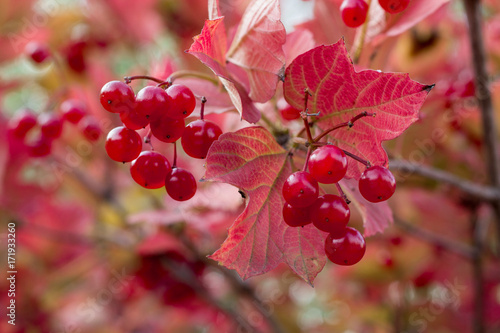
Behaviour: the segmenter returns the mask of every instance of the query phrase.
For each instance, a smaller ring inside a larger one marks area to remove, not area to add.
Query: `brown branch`
[[[492,186],[496,188],[500,188],[500,175],[499,158],[498,153],[499,149],[496,125],[493,108],[491,93],[489,87],[489,80],[486,69],[486,57],[481,27],[482,22],[481,11],[481,2],[478,0],[463,0],[468,22],[470,46],[472,51],[473,61],[473,65],[475,76],[475,84],[476,96],[481,113],[483,132],[483,138],[485,149],[485,158],[487,165],[488,178]],[[500,198],[492,202],[492,206],[495,212],[496,217],[497,237],[500,242]]]
[[[476,250],[470,246],[442,237],[427,230],[418,227],[395,216],[394,221],[395,225],[402,229],[410,235],[420,239],[424,241],[438,246],[448,251],[470,260],[475,256]]]
[[[253,288],[240,279],[234,272],[216,263],[215,261],[207,259],[208,258],[197,250],[196,246],[183,234],[176,235],[182,242],[193,254],[199,260],[223,274],[226,279],[230,282],[234,289],[242,295],[248,297],[252,302],[252,303],[261,314],[271,328],[273,333],[283,333],[285,332],[278,321],[274,317],[266,308],[266,307],[260,298],[256,294]]]
[[[483,231],[488,225],[478,220],[477,211],[473,211],[471,218],[471,232],[472,244],[475,250],[474,254],[471,260],[474,289],[474,305],[473,328],[473,333],[482,333],[486,332],[484,323],[485,321],[484,286],[483,267],[482,253],[483,247]]]
[[[500,200],[500,189],[495,188],[490,186],[482,185],[463,179],[445,171],[419,164],[415,164],[405,160],[390,160],[389,165],[391,170],[395,171],[396,170],[422,176],[443,183],[449,184],[478,199],[486,201],[491,201]]]
[[[193,289],[196,293],[198,295],[211,305],[224,313],[236,323],[241,328],[245,329],[245,332],[251,333],[252,332],[260,332],[255,328],[242,316],[232,308],[227,306],[212,296],[203,285],[191,270],[186,267],[181,266],[165,257],[162,262],[173,276],[180,282],[184,283]]]

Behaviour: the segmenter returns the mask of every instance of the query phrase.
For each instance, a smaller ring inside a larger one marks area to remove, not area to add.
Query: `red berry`
[[[62,133],[63,123],[59,117],[52,113],[42,113],[38,118],[38,122],[41,127],[41,131],[42,135],[46,137],[46,138],[55,139],[60,137]]]
[[[137,93],[136,100],[136,112],[140,115],[146,118],[151,122],[156,121],[160,119],[164,116],[168,114],[171,106],[172,101],[169,95],[162,88],[153,86],[146,86]]]
[[[346,227],[345,232],[342,236],[338,237],[332,234],[329,234],[325,242],[325,253],[329,260],[339,265],[353,265],[360,261],[364,255],[366,250],[366,244],[364,238],[358,230],[350,227]]]
[[[288,104],[284,98],[283,98],[278,101],[277,106],[279,111],[281,115],[284,120],[294,120],[300,118],[300,112],[302,111],[294,108],[289,104]]]
[[[49,155],[51,151],[52,147],[52,141],[51,139],[41,135],[37,140],[30,145],[29,146],[29,155],[32,157],[43,157]]]
[[[390,198],[394,194],[396,186],[396,182],[394,176],[388,169],[381,166],[373,166],[366,169],[362,175],[359,181],[359,190],[363,197],[367,200],[374,203],[384,201]]]
[[[285,182],[282,191],[283,196],[287,203],[291,205],[296,208],[305,207],[309,206],[314,203],[318,196],[319,190],[317,181],[308,173],[303,171],[299,171],[290,175]]]
[[[130,172],[132,177],[136,183],[146,188],[153,189],[157,189],[163,187],[165,184],[166,175],[171,171],[171,167],[167,159],[162,154],[152,151],[144,151],[131,163]]]
[[[181,141],[182,146],[187,155],[192,157],[201,159],[205,158],[213,142],[222,134],[222,130],[214,123],[200,119],[192,122],[187,125],[182,136]]]
[[[131,109],[124,112],[120,113],[120,118],[125,127],[130,128],[128,129],[136,130],[144,128],[149,124],[149,120],[145,117],[137,112],[136,107]]]
[[[188,200],[193,197],[196,192],[197,188],[197,184],[195,179],[193,175],[187,170],[175,167],[177,168],[172,168],[171,172],[167,176],[165,180],[165,186],[167,192],[171,198],[177,201],[184,201]]]
[[[191,90],[187,87],[183,85],[179,84],[173,84],[166,90],[167,94],[171,97],[172,103],[168,113],[169,117],[176,119],[183,119],[187,117],[194,111],[196,104],[195,96]]]
[[[120,162],[130,162],[138,157],[142,149],[142,142],[141,138],[138,133],[125,127],[116,127],[109,132],[107,136],[105,147],[109,157],[113,160]]]
[[[295,227],[304,226],[311,223],[310,214],[310,207],[300,208],[296,208],[287,203],[285,203],[282,210],[285,223],[291,227]]]
[[[153,135],[161,141],[165,142],[172,143],[178,140],[183,134],[185,128],[185,124],[183,119],[172,119],[166,116],[165,116],[159,120],[150,123],[150,127]]]
[[[343,233],[349,221],[350,215],[350,211],[348,206],[344,200],[339,196],[331,194],[326,194],[325,196],[320,196],[310,208],[311,213],[310,214],[313,224],[320,230],[338,235]]]
[[[76,124],[86,115],[86,106],[82,101],[74,99],[70,99],[63,102],[60,107],[60,110],[63,116],[63,118],[71,123]]]
[[[16,112],[13,117],[9,120],[8,127],[12,132],[14,136],[22,140],[26,135],[37,123],[37,118],[35,114],[34,114],[32,110],[25,108],[27,109],[21,109]]]
[[[62,52],[65,58],[67,64],[70,69],[77,73],[82,73],[86,70],[87,66],[85,56],[85,52],[88,44],[84,41],[77,41],[73,42],[65,47]]]
[[[315,150],[311,155],[308,162],[309,172],[318,182],[326,184],[332,184],[338,182],[345,176],[347,169],[347,158],[343,151],[334,145],[326,145]]]
[[[135,104],[135,96],[133,91],[131,87],[127,84],[123,82],[119,81],[110,81],[103,86],[100,92],[100,102],[104,109],[110,112],[115,113],[121,113],[126,112],[134,108]]]
[[[80,122],[78,126],[82,133],[85,138],[91,142],[95,142],[99,140],[101,136],[102,132],[101,128],[99,124],[95,118],[91,116],[85,116]]]
[[[25,53],[36,63],[43,63],[46,59],[50,57],[50,51],[46,44],[40,42],[32,41],[25,46]]]
[[[379,0],[379,3],[382,8],[387,12],[391,14],[394,14],[399,13],[406,9],[410,1],[411,0]]]
[[[361,26],[365,22],[368,10],[368,4],[363,0],[344,0],[341,5],[340,8],[342,19],[346,26],[354,28]]]

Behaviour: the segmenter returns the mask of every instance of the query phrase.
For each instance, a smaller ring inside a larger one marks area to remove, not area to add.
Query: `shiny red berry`
[[[339,265],[345,265],[343,266],[353,265],[359,262],[364,256],[366,249],[366,245],[365,240],[359,231],[350,227],[346,227],[345,232],[342,236],[338,237],[338,235],[329,234],[326,239],[325,244],[325,254],[330,261]]]
[[[103,86],[100,92],[100,102],[104,109],[110,112],[115,113],[121,113],[126,112],[134,108],[135,104],[135,96],[133,91],[131,87],[127,84],[123,82],[119,81],[110,81]]]
[[[172,143],[176,141],[181,138],[184,132],[185,128],[185,124],[183,119],[172,119],[166,116],[165,116],[159,120],[154,121],[150,123],[150,127],[153,135],[161,141],[165,142]]]
[[[326,184],[332,184],[338,182],[345,176],[347,169],[347,158],[343,151],[334,145],[326,145],[316,149],[311,155],[308,162],[309,172],[318,182]]]
[[[171,171],[171,167],[165,156],[157,152],[151,151],[144,151],[131,163],[130,170],[131,176],[137,184],[149,189],[157,189],[165,186],[165,181],[167,174]]]
[[[308,173],[303,171],[299,171],[290,175],[285,182],[282,191],[283,196],[287,203],[296,208],[305,207],[309,206],[314,203],[318,196],[319,191],[318,182]]]
[[[170,106],[171,108],[172,101],[171,97],[167,94],[165,90],[159,87],[153,86],[146,86],[137,93],[136,100],[136,112],[146,118],[151,122],[159,120],[163,117],[169,114]]]
[[[367,200],[374,203],[384,201],[390,198],[394,194],[396,187],[396,182],[394,176],[387,168],[380,166],[373,166],[366,169],[361,176],[359,183],[359,190],[363,197]]]
[[[138,157],[142,149],[142,142],[141,138],[138,133],[133,130],[129,129],[125,127],[118,127],[113,129],[108,133],[106,141],[105,148],[107,152],[109,157],[113,160],[120,162],[128,162],[132,161]]]
[[[382,8],[387,12],[391,14],[395,14],[404,11],[407,7],[410,1],[411,0],[379,0],[379,3]]]
[[[283,207],[282,214],[283,212],[283,218],[286,224],[292,227],[304,226],[311,223],[310,212],[310,207],[296,208],[287,203],[285,203]]]
[[[350,210],[344,199],[339,196],[331,194],[326,194],[319,197],[310,208],[310,216],[313,223],[318,229],[327,232],[337,235],[343,233],[349,221],[350,215]]]
[[[354,28],[361,26],[366,20],[367,15],[368,11],[368,7],[367,3],[363,0],[344,0],[341,5],[340,8],[342,19],[346,26]]]
[[[192,122],[187,125],[182,136],[181,141],[182,146],[186,154],[194,158],[203,159],[205,158],[213,142],[218,139],[222,132],[218,125],[212,122],[200,119]]]
[[[172,103],[170,108],[168,112],[168,116],[175,119],[183,119],[187,117],[194,111],[196,104],[196,100],[194,95],[192,91],[187,87],[183,85],[179,84],[172,84],[165,92],[171,97]]]
[[[197,188],[197,184],[195,179],[193,175],[187,170],[175,167],[171,171],[167,176],[165,180],[165,186],[167,192],[171,198],[177,201],[184,201],[188,200],[194,196],[196,192]]]

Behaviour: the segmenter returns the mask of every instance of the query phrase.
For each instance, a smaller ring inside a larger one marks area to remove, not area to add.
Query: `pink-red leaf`
[[[235,107],[244,119],[252,123],[256,123],[260,118],[260,113],[253,104],[246,90],[237,82],[231,77],[226,67],[226,53],[227,47],[226,32],[223,21],[225,17],[221,17],[213,20],[206,20],[205,24],[200,35],[193,37],[194,41],[190,48],[187,52],[196,57],[216,74],[228,92],[229,96]]]
[[[216,75],[224,77],[228,79],[229,78],[225,67],[227,46],[226,33],[223,20],[225,19],[222,17],[212,20],[206,20],[201,33],[193,38],[193,43],[187,52],[198,58],[203,63],[211,69]]]
[[[320,129],[325,130],[349,120],[364,111],[376,113],[376,117],[364,117],[357,121],[352,128],[344,127],[331,132],[328,140],[333,141],[340,147],[376,165],[388,166],[387,155],[381,144],[382,141],[395,138],[418,119],[418,112],[432,86],[424,85],[410,79],[408,74],[384,73],[372,70],[355,71],[342,40],[334,44],[317,47],[297,57],[287,68],[284,86],[284,97],[295,108],[302,109],[304,105],[304,92],[306,88],[311,94],[308,105],[309,113],[319,113],[317,124]],[[365,167],[349,158],[347,177],[358,179]]]
[[[207,156],[205,180],[228,183],[244,191],[248,199],[246,208],[229,229],[228,237],[219,249],[210,257],[225,266],[235,270],[245,279],[255,275],[262,274],[272,269],[282,262],[286,263],[300,276],[310,284],[325,265],[324,242],[326,235],[311,225],[301,228],[291,228],[282,219],[282,209],[284,202],[282,195],[282,187],[291,170],[287,152],[277,143],[271,133],[261,127],[248,127],[233,133],[225,133],[212,145]]]
[[[243,68],[247,73],[250,84],[249,97],[256,102],[266,102],[274,95],[280,72],[283,68],[285,63],[285,57],[283,49],[283,45],[286,40],[286,34],[285,29],[280,20],[279,0],[253,0],[249,5],[243,16],[235,36],[227,54],[227,59],[233,63]]]
[[[387,201],[376,203],[372,203],[363,198],[358,189],[358,182],[353,179],[344,179],[339,182],[341,186],[348,197],[355,206],[362,216],[364,228],[364,236],[367,237],[383,231],[390,225],[393,223],[393,216],[392,211],[387,202]]]

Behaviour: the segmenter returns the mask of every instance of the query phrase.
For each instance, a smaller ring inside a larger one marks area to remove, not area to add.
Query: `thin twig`
[[[486,201],[500,200],[500,189],[489,186],[479,184],[463,179],[445,171],[419,164],[415,164],[405,160],[390,160],[389,163],[390,169],[394,171],[396,170],[404,172],[419,175],[443,183],[449,184],[478,199]]]
[[[407,233],[428,243],[437,245],[442,248],[456,254],[469,260],[472,260],[476,252],[475,249],[468,245],[463,244],[440,236],[429,231],[418,227],[395,216],[394,221],[395,225],[407,232]]]
[[[283,333],[285,332],[278,321],[274,317],[266,308],[264,304],[256,294],[253,288],[251,287],[234,274],[234,272],[218,264],[212,260],[207,259],[206,256],[199,252],[195,245],[183,234],[177,235],[182,242],[193,254],[199,260],[222,273],[229,282],[230,282],[234,289],[242,295],[248,297],[252,302],[252,303],[261,314],[271,328],[273,333]]]
[[[484,143],[488,175],[489,180],[492,186],[496,188],[500,188],[500,166],[498,153],[499,149],[496,125],[493,108],[491,93],[489,87],[489,80],[486,69],[486,58],[481,25],[482,21],[481,4],[480,0],[463,0],[468,22],[470,46],[472,51],[473,61],[473,65],[475,76],[475,84],[476,96],[481,113],[483,132],[483,139]],[[496,215],[497,238],[500,242],[500,198],[491,203]]]
[[[258,332],[246,319],[233,309],[227,306],[212,296],[202,284],[192,271],[185,266],[181,266],[165,257],[162,262],[173,276],[180,282],[184,283],[193,289],[196,293],[199,296],[216,308],[222,311],[236,323],[240,328],[244,328],[246,332]]]
[[[474,254],[471,260],[472,266],[474,290],[474,307],[473,330],[474,333],[485,333],[484,318],[484,288],[483,267],[482,252],[483,246],[481,221],[479,221],[477,214],[477,210],[473,210],[471,217],[471,232],[472,244],[475,250]]]

